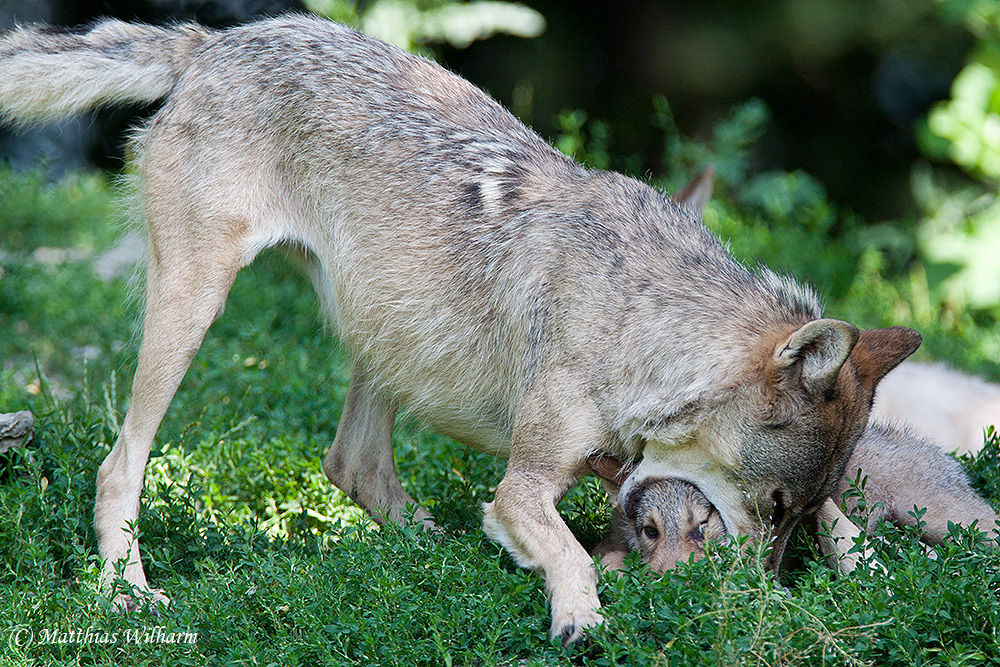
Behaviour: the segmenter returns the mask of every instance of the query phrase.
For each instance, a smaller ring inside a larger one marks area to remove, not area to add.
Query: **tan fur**
[[[474,86],[427,61],[327,21],[292,15],[218,32],[187,26],[168,29],[104,22],[79,35],[28,27],[0,37],[0,115],[19,120],[50,118],[108,101],[165,99],[162,108],[136,135],[133,145],[150,245],[144,333],[129,410],[113,449],[99,471],[95,523],[108,582],[116,561],[126,557],[125,579],[146,589],[138,545],[123,529],[137,517],[144,470],[156,428],[238,271],[266,247],[281,243],[298,248],[333,329],[355,360],[343,424],[324,462],[325,473],[380,521],[399,521],[410,502],[392,467],[391,423],[397,407],[408,409],[426,424],[479,450],[511,459],[493,501],[484,507],[484,527],[520,564],[543,572],[552,606],[552,635],[570,643],[601,620],[591,560],[556,513],[555,503],[586,471],[587,456],[600,451],[644,460],[625,484],[640,484],[653,473],[673,472],[703,489],[733,531],[765,535],[776,499],[787,498],[774,537],[781,544],[799,517],[830,493],[864,424],[874,383],[920,342],[914,332],[890,331],[884,336],[896,344],[854,351],[853,326],[824,319],[814,294],[764,269],[753,272],[735,262],[692,213],[640,182],[612,173],[586,170],[557,152]],[[777,394],[765,395],[763,378],[749,371],[750,359],[776,354],[783,381]],[[768,424],[768,404],[781,405],[787,424]],[[758,467],[759,459],[797,465]],[[777,331],[793,343],[773,343]]]
[[[969,453],[977,452],[983,447],[985,427],[992,425],[1000,428],[1000,386],[941,364],[906,362],[889,374],[880,385],[873,405],[873,414],[885,421],[896,421],[905,423],[922,435],[950,452]]]
[[[815,514],[816,536],[821,549],[829,557],[831,566],[846,574],[854,570],[863,556],[866,562],[878,567],[870,547],[852,551],[859,538],[871,531],[878,520],[887,520],[900,525],[917,525],[916,510],[925,509],[921,516],[923,540],[940,544],[948,534],[948,522],[963,526],[976,526],[995,542],[1000,535],[999,516],[971,487],[960,465],[938,447],[905,428],[888,426],[875,422],[870,425],[858,443],[832,496],[824,501]],[[623,506],[616,479],[632,467],[606,458],[591,461],[591,467],[603,480],[611,498],[617,499],[609,536],[593,551],[610,570],[622,567],[626,553],[635,549],[655,572],[663,572],[679,561],[703,557],[703,542],[721,537],[726,533],[720,524],[721,517],[700,491],[685,482],[674,479],[657,479],[648,484],[632,511]],[[847,492],[853,480],[864,480],[865,502],[870,510],[867,527],[860,529],[839,509],[842,502],[853,514],[858,509],[858,498]],[[642,540],[642,528],[652,522],[658,525],[681,526],[680,530],[664,531],[669,539],[653,544]],[[700,526],[698,542],[692,541],[689,536],[694,526]]]

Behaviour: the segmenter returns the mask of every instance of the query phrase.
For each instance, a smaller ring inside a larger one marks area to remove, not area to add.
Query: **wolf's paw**
[[[170,604],[170,599],[167,597],[162,589],[150,589],[145,595],[141,595],[137,597],[124,593],[118,593],[112,601],[112,606],[124,615],[132,612],[139,608],[146,601],[155,615],[159,615],[160,611],[166,609]]]
[[[574,644],[584,636],[585,631],[603,623],[603,618],[597,611],[578,611],[565,614],[553,618],[551,637],[560,640],[565,648]]]

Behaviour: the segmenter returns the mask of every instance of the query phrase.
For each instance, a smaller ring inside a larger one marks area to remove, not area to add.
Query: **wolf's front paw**
[[[127,614],[138,608],[144,601],[148,602],[154,614],[159,614],[160,609],[166,609],[170,604],[170,599],[167,597],[162,589],[151,589],[143,596],[140,592],[140,597],[135,597],[125,593],[118,593],[112,601],[113,607],[123,614]]]
[[[587,629],[600,625],[603,621],[603,617],[596,611],[578,611],[558,615],[554,615],[551,633],[553,639],[559,639],[564,647],[568,647],[581,639]]]

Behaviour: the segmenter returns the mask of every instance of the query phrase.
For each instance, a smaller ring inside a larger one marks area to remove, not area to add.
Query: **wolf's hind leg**
[[[366,510],[376,522],[402,524],[409,515],[408,506],[413,510],[413,519],[428,529],[435,528],[431,515],[417,505],[401,486],[393,459],[392,433],[397,409],[395,403],[383,396],[373,388],[359,364],[355,364],[340,421],[334,441],[324,459],[323,468],[330,481]]]
[[[127,556],[123,577],[139,590],[149,591],[141,560],[138,542],[128,529],[137,519],[145,469],[154,436],[171,400],[207,330],[222,307],[240,265],[240,258],[234,247],[176,234],[166,243],[157,244],[156,221],[151,218],[151,259],[147,279],[147,298],[142,341],[128,410],[116,442],[98,471],[95,510],[95,524],[100,555],[104,560],[101,585],[109,589],[115,575],[115,564]],[[179,230],[178,220],[167,215],[161,222],[161,229]],[[120,593],[114,602],[127,608],[131,600]]]

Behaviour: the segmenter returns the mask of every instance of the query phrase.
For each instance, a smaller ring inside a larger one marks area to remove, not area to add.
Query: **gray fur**
[[[4,73],[0,80],[0,118],[20,122],[52,120],[110,103],[155,101],[167,95],[190,59],[191,53],[209,36],[206,29],[188,23],[170,29],[135,25],[109,19],[84,32],[44,27],[18,28],[5,34],[0,41],[0,60]]]
[[[0,114],[19,121],[52,118],[100,103],[165,97],[164,105],[132,142],[151,248],[144,331],[131,402],[117,442],[99,471],[95,522],[108,582],[116,560],[128,556],[124,577],[140,589],[147,588],[138,546],[122,529],[137,516],[143,471],[157,426],[213,318],[221,310],[234,276],[263,248],[280,243],[298,247],[331,326],[353,356],[355,369],[342,423],[323,465],[328,477],[381,521],[401,521],[411,500],[393,469],[391,430],[397,408],[406,408],[437,430],[482,451],[509,457],[507,472],[484,511],[484,529],[523,565],[543,572],[552,604],[552,635],[570,643],[601,620],[591,560],[556,513],[555,502],[587,471],[586,456],[597,451],[643,460],[629,484],[661,469],[682,470],[718,506],[731,531],[766,534],[774,493],[786,493],[784,520],[774,530],[779,544],[810,505],[830,492],[865,421],[876,382],[920,343],[916,333],[894,328],[856,334],[851,325],[824,320],[814,293],[765,269],[750,271],[733,260],[693,213],[644,184],[618,174],[587,170],[554,150],[476,87],[438,66],[337,24],[307,16],[288,16],[217,32],[190,26],[163,29],[105,21],[81,36],[28,27],[0,37]],[[790,361],[777,358],[798,330],[816,326],[847,336],[828,348],[851,353],[845,358],[808,345]],[[792,449],[804,467],[777,472],[754,465],[758,459],[782,459]],[[823,376],[823,396],[803,384],[802,368]],[[432,528],[431,516],[419,509],[414,517]]]
[[[853,494],[842,495],[857,481],[864,480],[864,496],[869,509],[866,531],[871,532],[878,520],[887,520],[899,525],[917,525],[915,510],[925,509],[921,517],[923,539],[930,543],[941,543],[948,534],[948,523],[977,527],[995,541],[1000,532],[996,522],[1000,518],[989,504],[974,491],[962,466],[938,446],[917,435],[907,427],[872,422],[858,442],[832,498],[837,505],[843,503],[852,514],[857,511],[859,499]],[[697,488],[678,479],[655,479],[644,485],[639,498],[624,499],[630,506],[615,504],[609,536],[593,551],[609,569],[620,569],[628,552],[637,550],[654,571],[661,572],[692,556],[697,559],[704,555],[703,542],[723,537],[725,532],[720,515]],[[821,546],[834,564],[851,557],[847,552],[855,545],[849,538],[836,541],[820,538]],[[662,532],[666,539],[652,540],[644,537],[643,528],[650,524],[666,527]],[[847,523],[848,518],[837,511],[823,516]],[[605,462],[603,467],[593,469],[605,478],[612,468]],[[616,498],[618,487],[604,479],[610,495]],[[692,539],[692,531],[697,527],[697,539]]]

